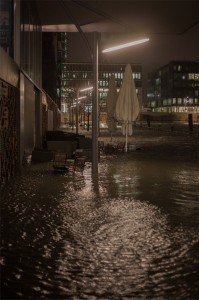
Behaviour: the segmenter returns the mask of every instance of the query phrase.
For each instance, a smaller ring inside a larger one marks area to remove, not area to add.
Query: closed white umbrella
[[[118,121],[122,123],[122,133],[127,136],[126,137],[125,150],[127,153],[128,143],[128,135],[132,135],[133,133],[133,123],[137,118],[139,114],[140,110],[139,102],[137,97],[135,85],[130,64],[127,64],[125,68],[125,72],[118,98],[117,98],[115,110],[115,116]]]
[[[115,78],[113,74],[112,74],[109,81],[109,90],[107,96],[107,121],[108,129],[111,134],[111,140],[112,138],[112,133],[115,132],[116,128],[116,120],[114,114],[115,116],[115,109],[117,98],[117,92],[115,82]]]

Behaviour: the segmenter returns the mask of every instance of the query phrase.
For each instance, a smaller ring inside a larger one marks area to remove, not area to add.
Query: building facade
[[[58,126],[60,117],[60,112],[54,100],[44,90],[42,84],[42,28],[36,4],[34,1],[25,0],[1,0],[0,3],[0,183],[5,181],[16,174],[21,168],[25,157],[30,154],[35,147],[42,147],[42,139],[46,130],[54,129]]]
[[[78,88],[81,89],[93,86],[93,65],[90,63],[62,63],[61,66],[61,87],[60,85],[61,93],[60,91],[61,96],[62,112],[65,113],[69,112],[75,98],[77,97],[76,92]],[[106,102],[109,86],[109,81],[112,74],[113,74],[115,78],[115,82],[118,93],[119,92],[123,79],[126,64],[119,63],[121,64],[99,64],[98,72],[98,79],[99,99],[100,111],[105,113],[106,109]],[[142,106],[142,68],[141,64],[131,64],[132,71],[132,75],[135,82],[136,90],[138,97],[140,105]],[[88,97],[88,102],[86,108],[90,105],[90,109],[92,109],[91,105]]]
[[[193,113],[199,112],[199,62],[187,61],[173,61],[168,64],[149,74],[148,80],[147,107],[152,109],[155,112],[180,113]]]

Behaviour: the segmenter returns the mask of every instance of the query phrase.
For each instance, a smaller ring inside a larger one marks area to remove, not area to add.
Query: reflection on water
[[[198,299],[199,291],[199,235],[198,231],[199,191],[198,149],[194,148],[191,157],[186,146],[185,149],[173,149],[166,158],[161,150],[153,149],[142,151],[134,151],[127,154],[102,157],[99,166],[98,186],[94,185],[91,176],[91,167],[88,163],[83,174],[54,174],[47,164],[30,166],[23,174],[5,186],[1,193],[1,221],[2,243],[1,247],[2,287],[2,299],[32,298],[77,299],[173,299]]]

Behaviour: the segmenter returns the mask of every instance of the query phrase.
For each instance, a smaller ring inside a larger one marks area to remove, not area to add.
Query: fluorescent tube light
[[[81,89],[80,92],[81,92],[93,89],[93,87],[86,87],[88,88]]]
[[[142,39],[138,40],[123,44],[109,48],[102,50],[103,53],[114,51],[128,47],[137,45],[143,43],[148,42],[149,40],[149,38],[144,38],[146,39]]]

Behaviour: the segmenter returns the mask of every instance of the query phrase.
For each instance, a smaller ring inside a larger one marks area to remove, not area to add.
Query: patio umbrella
[[[125,150],[127,152],[128,143],[127,138],[128,140],[128,134],[130,137],[133,133],[133,126],[132,128],[133,123],[137,118],[139,114],[140,110],[140,108],[138,98],[136,92],[135,84],[133,79],[132,72],[130,64],[127,64],[125,68],[124,78],[123,79],[122,84],[116,104],[115,112],[115,116],[118,121],[122,123],[122,133],[127,136],[126,137]]]
[[[108,129],[111,134],[111,140],[112,138],[112,133],[116,131],[116,120],[114,116],[115,112],[115,109],[117,97],[117,92],[115,82],[115,78],[113,74],[112,74],[109,81],[109,89],[107,97],[107,121]]]

